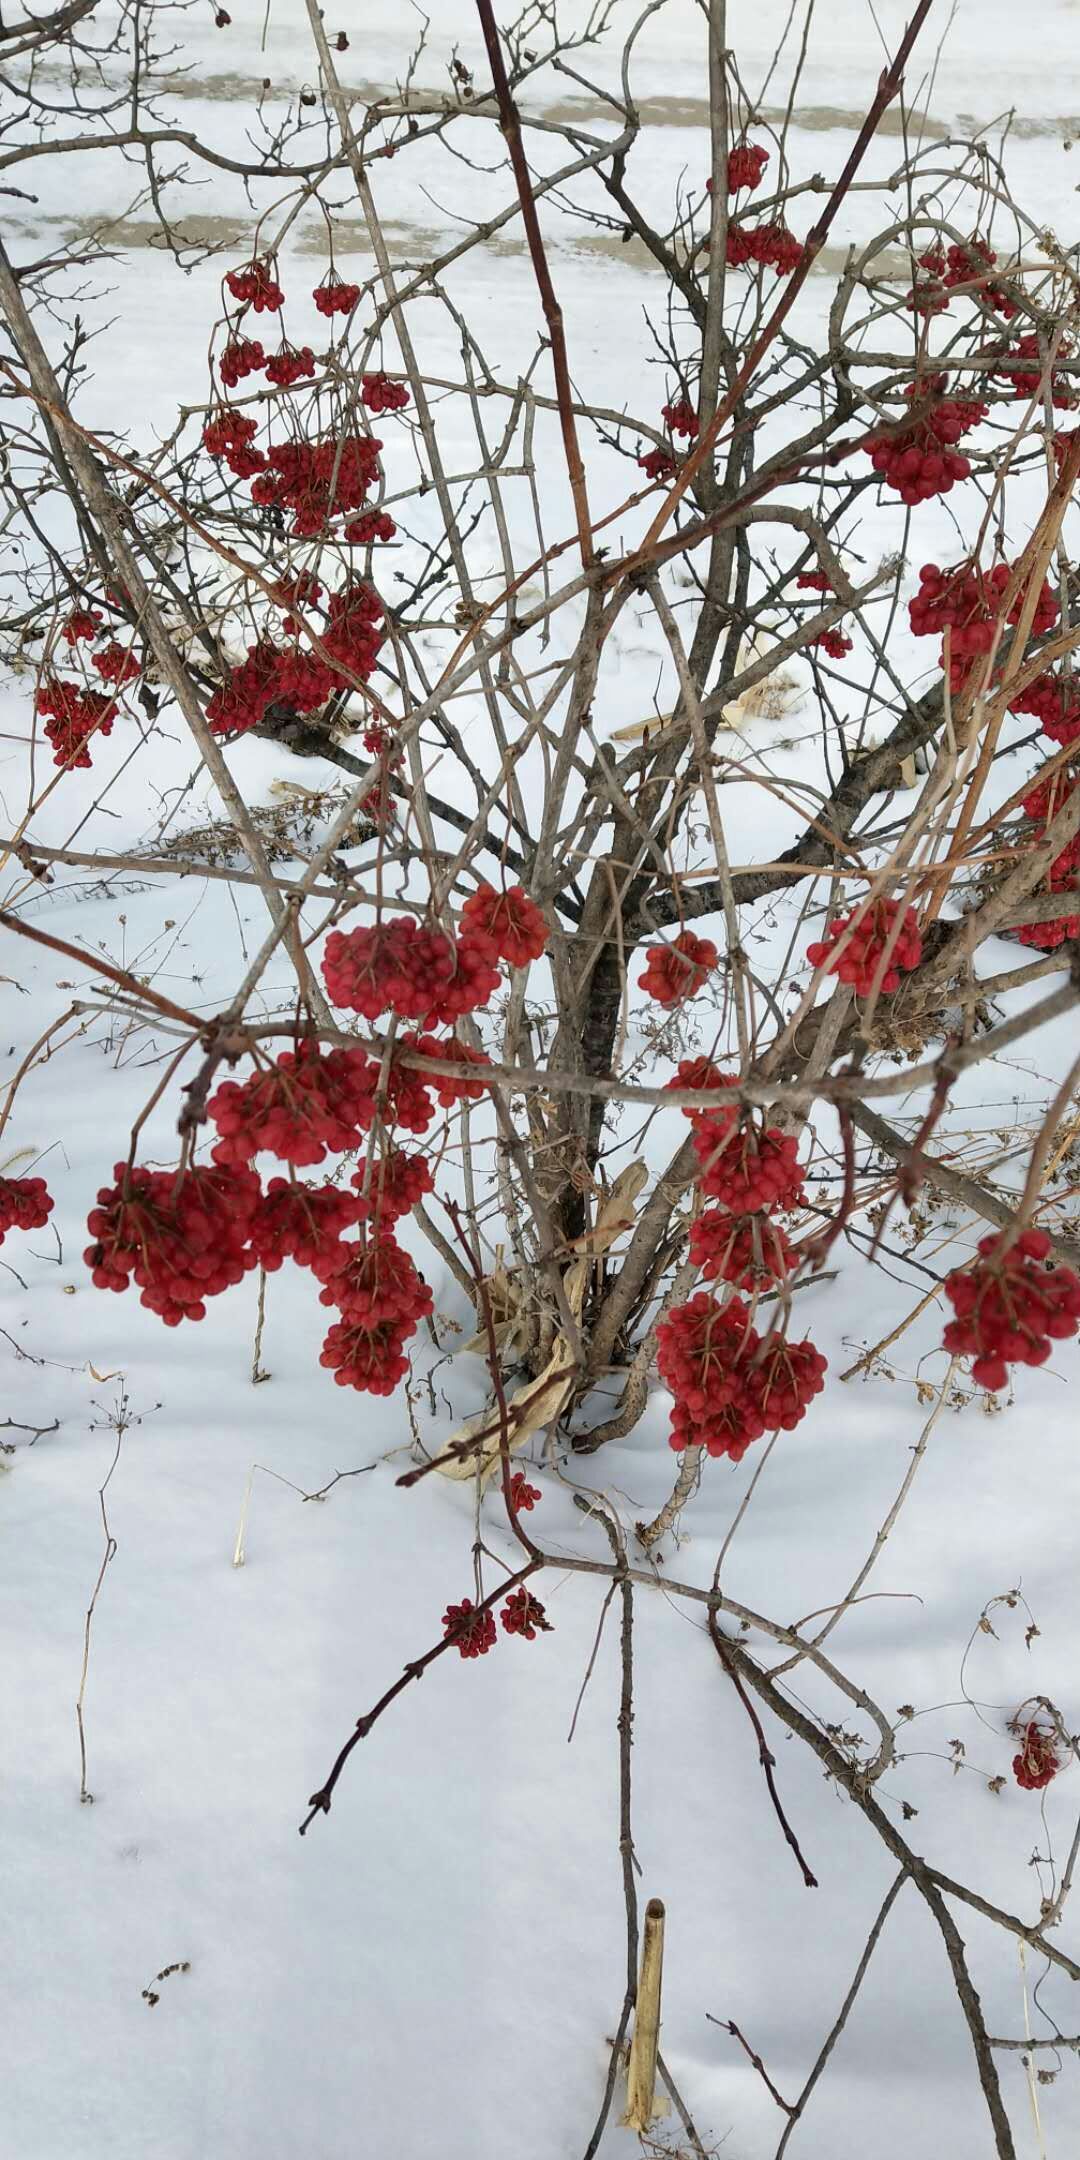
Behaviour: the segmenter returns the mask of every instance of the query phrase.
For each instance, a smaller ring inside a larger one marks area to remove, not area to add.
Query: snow
[[[254,1284],[214,1302],[203,1325],[170,1333],[131,1300],[96,1293],[81,1262],[85,1216],[172,1044],[95,1020],[31,1075],[2,1146],[41,1158],[59,1231],[6,1242],[2,1293],[7,1417],[57,1431],[11,1433],[3,1477],[4,1905],[8,1918],[4,2153],[16,2160],[270,2160],[578,2155],[598,2109],[626,1962],[618,1841],[618,1622],[609,1612],[571,1746],[566,1741],[604,1600],[603,1579],[550,1572],[541,1588],[555,1632],[472,1664],[446,1657],[406,1692],[354,1754],[326,1819],[296,1830],[354,1720],[437,1634],[443,1607],[470,1591],[473,1493],[433,1477],[405,1492],[394,1481],[411,1462],[407,1408],[339,1391],[315,1362],[326,1316],[299,1270],[269,1280],[261,1384],[253,1385]],[[669,1911],[662,2048],[706,2143],[748,2160],[773,2152],[783,2123],[741,2049],[705,2017],[737,2021],[786,2097],[796,2093],[840,2004],[893,1869],[868,1827],[806,1752],[771,1728],[782,1798],[821,1887],[805,1891],[768,1806],[753,1735],[695,1608],[656,1589],[637,1596],[633,1814],[641,1896],[662,1895]],[[998,1416],[971,1399],[944,1409],[883,1561],[828,1648],[886,1709],[916,1705],[882,1797],[915,1806],[914,1848],[1025,1916],[1038,1911],[1032,1849],[1064,1851],[1071,1833],[1074,1776],[1038,1801],[985,1780],[1009,1769],[1008,1715],[1033,1690],[1076,1712],[1078,1458],[1064,1397],[1076,1352],[1066,1344]],[[796,1435],[781,1436],[724,1568],[728,1595],[790,1622],[832,1604],[855,1575],[898,1488],[944,1372],[934,1308],[886,1353],[891,1370],[827,1388]],[[912,1888],[902,1891],[838,2051],[795,2136],[805,2152],[893,2160],[948,2138],[956,2160],[982,2160],[989,2133],[938,1934]],[[1018,109],[1008,154],[1016,193],[1070,235],[1076,218],[1067,113],[1080,110],[1073,6],[963,3],[951,18],[928,101],[944,128]],[[54,888],[20,903],[31,923],[149,972],[159,990],[210,1013],[226,1001],[266,922],[252,889],[125,873],[108,895],[83,872],[58,869]],[[149,439],[202,397],[219,263],[182,276],[134,244],[87,303],[100,335],[86,418]],[[658,405],[641,322],[656,282],[545,211],[577,378],[631,408]],[[228,35],[184,17],[184,123],[231,140],[239,85],[266,75],[293,92],[313,68],[298,0],[285,8],[240,10]],[[94,764],[113,783],[84,831],[77,776],[61,784],[32,823],[41,843],[137,851],[193,762],[174,715],[145,752],[121,728]],[[597,1484],[632,1522],[653,1515],[671,1486],[662,1390],[633,1434],[592,1459],[533,1469],[545,1495],[533,1523],[547,1550],[604,1559],[606,1543],[572,1505],[571,1486]],[[834,0],[804,79],[791,164],[835,170],[882,62],[863,0]],[[648,26],[637,73],[671,120],[654,137],[647,186],[666,196],[704,163],[700,13],[680,0]],[[874,1277],[842,1246],[837,1283],[806,1292],[805,1318],[837,1374],[902,1320],[928,1285],[904,1260]],[[465,262],[453,290],[464,310],[497,310],[500,379],[513,381],[537,322],[531,274],[517,237]],[[6,1072],[94,976],[56,954],[8,941]],[[406,157],[377,176],[391,231],[411,253],[451,241],[476,182],[442,161],[433,203]],[[965,1115],[991,1133],[1065,1069],[1068,1022],[964,1087]],[[664,1569],[701,1586],[756,1465],[711,1464]],[[991,2032],[1022,2033],[1025,1995],[1015,1942],[958,1907]],[[630,609],[620,622],[595,721],[604,736],[665,681]],[[484,1400],[480,1362],[441,1363],[412,1407],[428,1446]],[[33,169],[38,206],[9,213],[22,258],[74,229],[63,169],[43,157]],[[404,64],[414,17],[351,26],[346,81],[388,86]],[[122,1402],[131,1417],[104,1500],[115,1546],[94,1609],[84,1721],[91,1804],[80,1805],[76,1717],[85,1616],[106,1546],[99,1502]],[[0,796],[9,832],[25,801],[28,678],[5,687]],[[761,81],[787,7],[736,0],[729,30],[747,81]],[[278,774],[315,786],[326,776],[260,742],[228,753],[248,798],[264,803]],[[1080,2129],[1074,2059],[1039,2096],[1048,2153],[1065,2155]],[[789,837],[754,789],[738,789],[737,854],[745,862]],[[480,44],[466,0],[446,0],[433,29],[429,81],[453,44],[480,68]],[[467,1319],[463,1297],[416,1233],[404,1232],[432,1285],[443,1346]],[[1023,2160],[1040,2152],[1018,2055],[999,2057]],[[113,214],[126,197],[105,155],[80,184],[79,218]],[[250,232],[240,191],[215,177],[192,212]],[[461,379],[452,325],[425,320],[424,358]],[[144,1158],[170,1159],[174,1089],[147,1122]],[[1066,2032],[1078,2028],[1068,1983],[1053,1974],[1039,1992]],[[797,1691],[833,1718],[849,1708],[804,1665]],[[764,908],[749,933],[782,952],[793,917]],[[306,273],[321,257],[315,227],[293,236],[285,267]],[[875,231],[869,196],[845,212],[843,243]],[[1026,1609],[982,1609],[1018,1584],[1041,1632],[1025,1647]],[[939,505],[919,533],[948,560],[951,522]],[[360,260],[359,227],[343,204],[341,268]],[[201,781],[173,833],[214,814]],[[891,45],[909,10],[882,0],[875,16]],[[484,1534],[508,1560],[512,1546],[493,1498]],[[290,994],[280,960],[260,992],[268,1011]],[[760,727],[731,756],[769,759],[772,736]],[[887,513],[874,530],[871,561],[898,541]],[[631,2151],[614,2111],[602,2154]],[[544,518],[566,522],[556,466]],[[873,151],[875,173],[898,153],[892,137]]]

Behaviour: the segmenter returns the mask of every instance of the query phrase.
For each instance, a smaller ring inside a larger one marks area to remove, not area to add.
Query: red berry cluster
[[[81,641],[92,641],[96,639],[101,625],[101,616],[87,608],[77,608],[68,616],[61,629],[61,634],[66,643],[73,648]]]
[[[370,509],[345,525],[341,537],[349,545],[369,545],[394,539],[397,530],[395,522],[386,512]]]
[[[212,731],[219,734],[242,733],[260,725],[272,706],[299,713],[316,710],[337,690],[350,687],[350,678],[368,679],[375,665],[382,640],[383,606],[373,589],[364,582],[353,582],[330,596],[321,640],[330,662],[295,647],[281,648],[265,637],[249,648],[247,658],[231,670],[228,679],[207,702],[207,719]],[[296,631],[299,625],[287,615],[283,627]]]
[[[376,372],[363,375],[361,379],[361,399],[366,408],[376,415],[405,409],[410,404],[410,394],[406,384],[395,381],[385,373]]]
[[[745,143],[737,146],[729,152],[727,166],[727,190],[730,195],[744,189],[753,190],[760,185],[765,169],[770,160],[770,151],[761,145]]]
[[[487,1654],[496,1644],[498,1637],[490,1608],[476,1609],[469,1598],[464,1598],[458,1605],[449,1605],[443,1617],[444,1639],[453,1641],[462,1658],[475,1658]],[[547,1620],[544,1606],[523,1585],[508,1596],[500,1615],[503,1628],[509,1634],[519,1634],[532,1641],[540,1631],[552,1632],[552,1624]]]
[[[329,1327],[319,1359],[322,1368],[333,1371],[335,1384],[384,1397],[392,1394],[409,1369],[403,1347],[405,1336],[391,1321],[381,1321],[370,1327],[366,1323],[343,1320]]]
[[[676,460],[670,452],[660,447],[655,447],[638,458],[637,463],[651,481],[658,482],[666,482],[675,476],[677,469]]]
[[[232,389],[250,374],[264,372],[268,380],[277,387],[290,387],[297,381],[315,375],[315,359],[312,350],[306,346],[300,351],[285,342],[277,353],[267,356],[261,342],[254,340],[234,340],[222,352],[218,365],[221,382],[225,388]]]
[[[947,1276],[945,1290],[957,1317],[946,1326],[943,1341],[949,1353],[973,1357],[972,1376],[978,1385],[997,1391],[1006,1385],[1009,1364],[1040,1365],[1048,1358],[1052,1341],[1074,1337],[1080,1320],[1080,1278],[1071,1269],[1047,1262],[1051,1242],[1045,1231],[1025,1230],[1009,1244],[1003,1235],[992,1234],[979,1241],[977,1260]]]
[[[639,988],[663,1006],[673,1006],[696,994],[703,986],[709,975],[717,966],[719,956],[716,944],[687,930],[680,933],[673,943],[649,948],[645,970],[639,978]]]
[[[541,956],[548,941],[548,928],[541,911],[519,883],[500,892],[485,882],[466,899],[461,912],[461,933],[489,943],[492,957],[517,967],[524,967]]]
[[[101,1188],[87,1225],[92,1241],[84,1255],[96,1287],[121,1291],[133,1280],[141,1292],[141,1303],[173,1327],[186,1318],[198,1321],[205,1317],[205,1299],[238,1282],[257,1262],[249,1238],[261,1194],[257,1176],[240,1167],[203,1167],[177,1171],[158,1171],[116,1164],[114,1186]]]
[[[1043,730],[1053,741],[1063,745],[1080,740],[1080,685],[1075,677],[1060,675],[1049,671],[1009,699],[1009,709],[1016,714],[1031,714],[1038,719]]]
[[[440,1040],[427,1033],[414,1037],[398,1037],[399,1044],[421,1056],[452,1063],[462,1068],[461,1075],[430,1074],[423,1077],[403,1067],[403,1088],[406,1080],[422,1089],[432,1088],[440,1105],[446,1109],[460,1101],[480,1101],[487,1090],[487,1083],[471,1075],[490,1064],[487,1055],[454,1037]],[[412,1129],[424,1130],[432,1115],[429,1104],[425,1124]],[[399,1111],[399,1122],[406,1122]]]
[[[10,1178],[0,1176],[0,1243],[10,1228],[26,1231],[43,1227],[47,1222],[54,1205],[44,1180],[38,1177]]]
[[[470,1599],[464,1598],[458,1605],[448,1605],[442,1621],[445,1637],[454,1641],[461,1657],[468,1659],[484,1655],[495,1646],[498,1638],[493,1616],[489,1608],[480,1612],[474,1608]]]
[[[359,1239],[323,1250],[311,1263],[313,1272],[324,1285],[319,1302],[337,1309],[346,1323],[371,1329],[381,1324],[391,1324],[403,1343],[414,1333],[418,1321],[433,1311],[432,1293],[409,1255],[386,1230],[362,1226]]]
[[[996,634],[1001,605],[1012,575],[1012,567],[1003,563],[985,573],[969,561],[947,571],[934,564],[924,564],[920,570],[920,590],[909,603],[910,626],[915,636],[932,635],[951,625],[951,688],[962,689],[981,659],[990,652]],[[1060,606],[1048,583],[1043,582],[1031,628],[1033,636],[1043,635],[1056,622]],[[1022,587],[1004,618],[1015,626],[1025,601]]]
[[[84,688],[68,678],[50,677],[42,682],[35,696],[35,710],[46,722],[44,732],[53,748],[55,765],[64,768],[89,768],[92,762],[88,745],[94,735],[109,736],[118,708],[116,701],[103,693]]]
[[[337,313],[350,314],[356,306],[360,297],[360,285],[345,282],[332,268],[312,294],[316,309],[320,314],[329,319]]]
[[[800,573],[796,580],[797,589],[805,589],[827,594],[833,592],[833,587],[827,575],[821,570],[817,571]]]
[[[1023,800],[1023,809],[1030,818],[1045,829],[1076,791],[1078,776],[1075,771],[1062,770],[1054,773],[1050,779],[1039,783]],[[1051,862],[1047,873],[1052,891],[1073,889],[1071,881],[1080,864],[1080,832],[1076,832]]]
[[[1055,950],[1066,942],[1080,938],[1080,914],[1060,916],[1038,922],[1022,925],[1017,932],[1020,943],[1042,950]],[[1071,880],[1067,888],[1075,894],[1077,887]],[[1053,891],[1055,887],[1051,881],[1049,890]]]
[[[315,1187],[277,1176],[266,1186],[252,1219],[250,1242],[259,1265],[267,1272],[277,1272],[288,1258],[309,1269],[340,1245],[343,1232],[360,1221],[366,1212],[366,1203],[357,1195],[333,1186]]]
[[[769,1430],[794,1428],[824,1384],[826,1361],[809,1341],[791,1344],[774,1335],[763,1343],[741,1298],[733,1297],[723,1306],[706,1292],[698,1292],[684,1305],[674,1308],[658,1329],[658,1368],[674,1399],[670,1444],[676,1450],[699,1444],[712,1456],[726,1455],[738,1462],[751,1444]]]
[[[1059,1741],[1057,1732],[1030,1719],[1017,1731],[1021,1747],[1011,1763],[1017,1785],[1026,1790],[1040,1790],[1049,1785],[1062,1766],[1059,1750]]]
[[[771,269],[779,276],[789,276],[802,262],[804,247],[781,223],[771,223],[752,228],[729,224],[725,256],[730,267],[742,268],[751,263]]]
[[[719,1279],[749,1293],[785,1279],[797,1264],[797,1251],[782,1228],[762,1214],[735,1216],[720,1207],[707,1210],[690,1226],[689,1256],[707,1280]]]
[[[995,365],[993,373],[1010,384],[1012,397],[1030,399],[1041,394],[1046,369],[1038,335],[1032,333],[1021,338]],[[1076,406],[1076,394],[1055,364],[1050,370],[1051,403],[1057,408],[1070,409]],[[1067,358],[1072,347],[1063,339],[1058,345],[1056,360]]]
[[[256,313],[280,311],[284,300],[284,292],[273,276],[268,260],[255,260],[240,269],[226,272],[225,282],[230,294],[244,306],[252,305]]]
[[[262,343],[254,340],[234,340],[222,352],[218,365],[220,378],[224,387],[232,389],[250,374],[262,371],[266,363],[266,356]]]
[[[547,1620],[544,1605],[522,1585],[510,1594],[500,1614],[501,1625],[508,1634],[519,1634],[530,1640],[534,1640],[538,1631],[552,1632],[552,1624]]]
[[[206,1110],[219,1135],[212,1154],[217,1164],[248,1164],[258,1152],[267,1152],[300,1168],[321,1165],[328,1151],[336,1154],[351,1149],[374,1122],[379,1067],[360,1047],[322,1050],[315,1042],[302,1042],[295,1051],[283,1051],[270,1069],[255,1072],[245,1082],[225,1081],[211,1097]]]
[[[263,471],[266,461],[262,452],[253,446],[258,427],[256,419],[222,407],[203,425],[202,444],[212,458],[223,461],[238,478],[249,478]]]
[[[293,511],[292,535],[296,537],[312,537],[324,533],[331,516],[360,508],[377,476],[380,440],[367,435],[270,444],[265,454],[265,470],[252,482],[252,500],[263,507],[275,506]]]
[[[323,954],[322,969],[328,992],[335,1003],[375,1021],[389,1009],[400,1017],[428,1024],[450,1024],[461,1015],[486,1005],[499,982],[498,968],[492,963],[490,941],[464,930],[457,940],[438,928],[425,928],[410,917],[400,917],[373,927],[329,934]]]
[[[832,627],[824,630],[809,642],[811,646],[822,649],[829,657],[838,660],[843,659],[853,648],[853,641],[845,636],[838,628]]]
[[[434,1187],[433,1175],[424,1156],[388,1146],[383,1150],[373,1164],[366,1203],[375,1222],[390,1224],[411,1212]],[[361,1158],[352,1181],[358,1191],[363,1191],[368,1169],[367,1158]]]
[[[828,971],[855,988],[860,997],[879,992],[891,993],[899,988],[901,975],[918,967],[922,956],[921,938],[914,910],[887,899],[875,901],[861,916],[858,909],[833,919],[823,940],[809,944],[806,956],[814,968],[828,964]],[[833,958],[838,942],[847,935],[844,950]]]
[[[510,1479],[510,1507],[515,1512],[531,1512],[535,1505],[541,1501],[543,1496],[541,1489],[531,1486],[524,1472],[516,1472]]]
[[[121,687],[139,678],[141,671],[140,663],[134,654],[116,641],[111,641],[99,652],[91,656],[92,664],[104,681],[110,681]]]
[[[951,243],[945,255],[943,281],[946,288],[952,290],[962,286],[973,286],[975,296],[982,304],[1010,320],[1017,311],[1015,305],[1002,288],[985,276],[997,261],[996,252],[977,236],[966,243]]]
[[[671,1089],[702,1091],[729,1086],[735,1084],[733,1076],[723,1073],[709,1057],[700,1056],[680,1061],[675,1074],[665,1085]],[[692,1106],[683,1108],[683,1115],[692,1122],[707,1113]]]
[[[692,440],[699,434],[699,421],[698,414],[687,398],[683,396],[661,408],[661,416],[666,423],[670,433],[674,436],[684,436]]]
[[[753,1122],[741,1118],[736,1108],[725,1108],[717,1112],[700,1114],[693,1118],[692,1141],[701,1167],[698,1181],[703,1194],[721,1203],[732,1215],[741,1216],[777,1209],[794,1209],[802,1204],[804,1196],[796,1139],[773,1127],[758,1128]]]
[[[300,380],[314,377],[316,370],[315,355],[308,345],[298,349],[284,341],[277,353],[268,356],[265,362],[265,372],[268,382],[278,388],[290,388]]]
[[[871,450],[871,463],[886,485],[895,489],[909,506],[949,492],[956,482],[970,477],[971,467],[967,458],[953,449],[960,437],[986,417],[989,407],[976,401],[942,397],[946,376],[936,375],[909,386],[906,394],[909,400],[931,394],[938,400],[926,414],[900,430],[890,430],[877,438]]]
[[[332,661],[341,669],[364,681],[372,673],[382,641],[383,606],[374,589],[361,579],[350,582],[330,596],[322,641]]]
[[[270,707],[277,706],[300,713],[315,710],[325,702],[339,682],[335,672],[310,654],[277,647],[267,638],[248,648],[247,659],[232,669],[226,682],[210,697],[206,709],[208,724],[214,734],[228,735],[246,731],[261,725]]]

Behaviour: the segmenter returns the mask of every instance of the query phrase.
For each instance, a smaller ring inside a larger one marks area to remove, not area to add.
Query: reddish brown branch
[[[457,1636],[452,1631],[404,1668],[402,1674],[384,1693],[367,1713],[357,1720],[354,1730],[340,1750],[324,1783],[310,1798],[308,1814],[299,1826],[299,1834],[303,1836],[316,1815],[329,1813],[336,1785],[348,1760],[356,1746],[367,1737],[378,1720],[409,1683],[420,1679],[428,1668],[441,1656],[457,1646]],[[476,1605],[470,1618],[488,1612],[504,1595],[546,1564],[541,1556],[507,1578]]]
[[[709,1626],[714,1644],[754,1729],[758,1741],[759,1757],[772,1803],[786,1841],[794,1853],[806,1887],[818,1887],[818,1882],[806,1862],[796,1837],[788,1821],[778,1794],[773,1774],[775,1759],[768,1747],[762,1725],[729,1655],[730,1646],[718,1627],[715,1612],[710,1609]]]

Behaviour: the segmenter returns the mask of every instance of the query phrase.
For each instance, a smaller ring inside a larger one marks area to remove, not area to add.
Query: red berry
[[[218,364],[220,377],[224,387],[232,389],[250,374],[262,371],[266,364],[266,357],[262,344],[252,340],[234,340],[228,344],[222,353]]]
[[[139,678],[141,670],[139,661],[131,652],[117,642],[110,642],[98,653],[92,655],[92,663],[104,681],[112,681],[119,687]]]
[[[411,1212],[424,1197],[434,1189],[434,1179],[429,1165],[422,1155],[391,1147],[383,1149],[374,1163],[366,1201],[373,1223],[388,1225]],[[352,1181],[358,1191],[362,1191],[367,1173],[367,1159],[361,1157]]]
[[[486,1004],[499,982],[498,971],[477,939],[465,931],[457,941],[437,928],[423,926],[407,916],[368,928],[330,934],[324,948],[322,967],[327,989],[334,1002],[375,1021],[385,1010],[429,1025],[449,1021]]]
[[[828,628],[810,641],[812,646],[819,647],[832,659],[843,659],[853,648],[853,641],[847,638],[837,628]]]
[[[325,1339],[319,1362],[324,1368],[334,1371],[335,1384],[382,1396],[391,1395],[408,1370],[408,1358],[402,1353],[406,1335],[387,1320],[371,1326],[342,1319],[331,1326]]]
[[[658,482],[665,482],[673,478],[677,470],[676,460],[667,449],[656,447],[639,457],[637,463],[651,481]]]
[[[102,619],[100,615],[87,608],[76,608],[68,617],[62,627],[61,635],[72,649],[79,641],[93,641],[98,634]]]
[[[748,1446],[770,1429],[792,1429],[803,1417],[811,1399],[822,1390],[826,1361],[809,1341],[789,1345],[781,1336],[771,1336],[763,1346],[742,1300],[735,1296],[724,1306],[702,1291],[682,1306],[674,1308],[657,1330],[659,1372],[673,1395],[671,1446],[679,1451],[689,1445],[702,1445],[710,1455],[741,1459]]]

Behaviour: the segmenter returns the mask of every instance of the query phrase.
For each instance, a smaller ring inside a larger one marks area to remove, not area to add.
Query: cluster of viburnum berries
[[[454,1642],[462,1658],[470,1659],[485,1655],[495,1646],[498,1637],[491,1607],[476,1608],[468,1597],[456,1605],[449,1605],[443,1617],[444,1638]],[[510,1594],[500,1614],[501,1623],[507,1634],[519,1634],[532,1641],[538,1632],[550,1632],[552,1624],[547,1620],[544,1605],[522,1585]]]
[[[1003,562],[986,571],[968,561],[945,571],[935,564],[924,564],[919,573],[919,590],[909,603],[910,628],[916,637],[950,631],[950,686],[954,693],[962,691],[1001,635],[1000,610],[1013,573],[1013,567]],[[1037,600],[1030,634],[1043,635],[1057,620],[1060,605],[1049,584],[1044,583]],[[1023,585],[1004,616],[1005,624],[1016,625],[1026,598]]]
[[[38,1177],[10,1178],[0,1176],[0,1244],[10,1229],[26,1231],[43,1227],[47,1222],[54,1205],[44,1180]]]
[[[1022,585],[1006,611],[1003,604],[1013,573],[1010,565],[1002,563],[985,572],[969,561],[947,570],[930,563],[921,568],[919,590],[909,604],[911,626],[915,635],[943,634],[949,628],[949,682],[954,694],[962,691],[982,669],[996,642],[1018,623],[1026,598]],[[1007,697],[1011,712],[1034,715],[1051,741],[1065,746],[1080,741],[1080,692],[1072,675],[1050,669]],[[1048,950],[1080,935],[1080,847],[1068,847],[1051,862],[1042,884],[1045,893],[1073,895],[1077,910],[1019,927],[1019,942]],[[1037,597],[1031,635],[1044,636],[1057,622],[1060,604],[1048,581],[1044,583]],[[1046,821],[1047,810],[1036,808],[1038,789],[1025,805],[1030,815]],[[1057,783],[1056,808],[1060,808],[1072,784]]]
[[[119,707],[116,697],[58,675],[44,675],[35,696],[35,710],[45,721],[44,732],[54,751],[54,762],[61,768],[87,768],[91,766],[90,743],[95,735],[109,736]],[[61,626],[61,637],[73,651],[81,643],[92,643],[105,636],[107,642],[89,657],[103,682],[112,682],[118,689],[137,679],[141,672],[139,661],[105,629],[101,615],[91,608],[76,607]]]
[[[908,296],[908,304],[914,312],[930,316],[944,311],[959,288],[1005,320],[1010,320],[1017,312],[1015,304],[1004,290],[987,276],[997,260],[996,253],[976,236],[965,243],[951,243],[946,251],[936,244],[918,257],[918,267],[926,273],[925,278],[918,280]]]
[[[790,275],[803,259],[803,245],[778,221],[751,227],[742,226],[733,221],[728,223],[726,241],[726,260],[729,266],[742,268],[751,264],[772,270],[779,276]],[[726,177],[728,196],[744,190],[752,191],[760,185],[770,153],[763,145],[742,143],[729,152]],[[710,177],[706,182],[707,193],[713,193]]]
[[[979,1240],[977,1261],[948,1275],[945,1287],[956,1316],[944,1329],[944,1346],[952,1353],[973,1358],[972,1377],[978,1384],[994,1391],[1006,1386],[1009,1365],[1040,1366],[1049,1357],[1053,1341],[1074,1337],[1080,1324],[1080,1278],[1069,1267],[1049,1262],[1050,1238],[1042,1230],[1025,1230],[1014,1236],[998,1232]]]
[[[358,1045],[327,1048],[306,1037],[242,1081],[224,1080],[210,1096],[205,1113],[216,1134],[209,1163],[165,1171],[119,1163],[90,1216],[87,1261],[97,1286],[119,1291],[134,1283],[145,1305],[170,1325],[205,1317],[206,1303],[257,1266],[275,1272],[287,1258],[309,1269],[321,1285],[319,1301],[337,1313],[319,1359],[341,1385],[388,1395],[407,1371],[406,1344],[432,1306],[430,1289],[392,1230],[433,1187],[429,1165],[392,1142],[395,1129],[423,1134],[434,1119],[434,1098],[444,1106],[483,1095],[485,1054],[454,1037],[402,1032],[387,1061]],[[386,1010],[429,1026],[446,1026],[486,1002],[499,980],[499,965],[523,966],[543,952],[548,934],[542,913],[519,885],[502,892],[484,884],[466,901],[459,935],[400,921],[369,931],[333,934],[325,948],[322,972],[334,1000],[373,1019]],[[0,1184],[0,1218],[27,1228],[45,1220],[51,1204],[39,1179]],[[303,1183],[295,1173],[357,1149],[378,1123],[379,1149],[361,1158],[348,1189]],[[262,1183],[252,1164],[262,1153],[289,1165],[290,1175]],[[446,1063],[451,1072],[427,1074],[404,1061],[412,1053]],[[539,1495],[523,1481],[515,1504],[529,1508]]]
[[[374,589],[363,580],[354,580],[330,596],[318,632],[323,657],[293,645],[282,646],[266,635],[249,648],[246,659],[230,670],[226,680],[207,702],[207,720],[214,734],[243,733],[261,724],[272,707],[303,714],[320,708],[335,691],[349,688],[354,680],[367,680],[375,665],[382,642],[383,606]],[[296,618],[286,615],[285,625],[293,624]]]
[[[754,1326],[752,1312],[737,1295],[723,1303],[704,1291],[668,1313],[657,1330],[658,1368],[674,1399],[670,1445],[678,1451],[691,1444],[738,1461],[749,1445],[769,1430],[795,1427],[823,1383],[825,1360],[809,1341],[791,1344],[778,1332],[763,1337]],[[797,1260],[795,1249],[774,1214],[799,1208],[804,1198],[796,1138],[746,1115],[735,1102],[720,1102],[713,1108],[688,1108],[701,1197],[716,1203],[698,1215],[690,1230],[690,1255],[705,1276],[754,1293],[788,1280]],[[639,986],[665,1007],[680,1004],[701,988],[719,961],[716,946],[684,930],[673,943],[651,948]],[[733,1081],[706,1057],[681,1061],[670,1086],[704,1092],[732,1087]]]
[[[949,492],[956,483],[971,476],[970,461],[954,449],[958,439],[986,417],[989,407],[978,401],[944,396],[946,375],[937,374],[916,380],[904,393],[909,400],[923,403],[930,397],[935,401],[911,423],[882,433],[874,441],[870,453],[872,466],[888,487],[894,488],[906,504],[912,505]]]
[[[901,972],[909,972],[918,966],[922,956],[921,938],[914,910],[885,898],[832,919],[824,939],[807,946],[807,958],[814,967],[827,966],[829,972],[852,986],[860,996],[895,992],[900,986]]]

